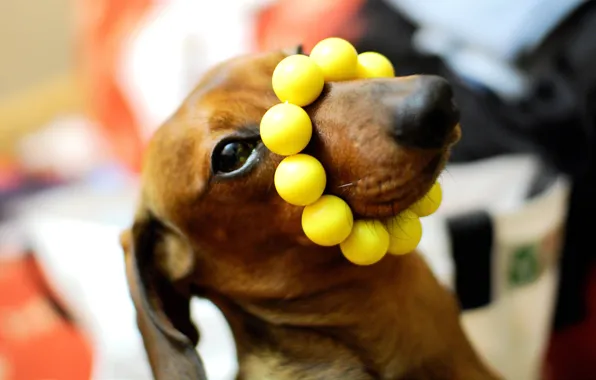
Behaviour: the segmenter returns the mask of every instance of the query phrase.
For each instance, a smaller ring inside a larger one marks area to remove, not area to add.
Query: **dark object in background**
[[[461,122],[464,133],[460,142],[455,146],[452,158],[453,162],[467,162],[509,153],[538,153],[549,163],[564,173],[578,174],[587,171],[588,152],[593,140],[593,129],[587,125],[586,112],[590,112],[588,101],[594,102],[596,86],[592,89],[588,88],[590,83],[596,84],[596,72],[592,74],[596,56],[596,52],[590,53],[590,49],[596,49],[596,43],[589,40],[596,30],[596,26],[589,24],[591,4],[586,4],[554,32],[532,56],[525,57],[518,65],[532,77],[533,91],[529,97],[517,103],[504,103],[493,93],[479,84],[466,81],[450,70],[439,57],[419,54],[410,43],[417,27],[408,21],[382,0],[368,0],[362,8],[360,16],[366,21],[366,27],[356,43],[358,51],[374,50],[384,54],[396,64],[397,75],[434,74],[444,76],[452,83],[458,103],[462,109]]]
[[[494,225],[490,214],[485,211],[473,211],[450,219],[448,225],[451,238],[451,248],[456,269],[455,287],[462,309],[473,309],[487,306],[491,303],[493,291],[492,286],[493,281],[492,270],[493,257],[492,252],[494,236]]]

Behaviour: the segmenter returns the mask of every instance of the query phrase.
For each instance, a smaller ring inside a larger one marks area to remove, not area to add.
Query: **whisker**
[[[357,185],[360,180],[358,180],[356,181],[339,185],[336,187],[339,189],[343,192],[349,191],[353,190],[355,185]]]
[[[444,174],[448,174],[452,180],[454,178],[452,174],[447,167],[445,167],[439,176],[439,178],[443,177]]]
[[[386,225],[388,228],[388,230],[392,229],[391,226],[392,224],[402,232],[405,236],[409,238],[410,236],[411,235],[407,234],[403,227],[401,223],[408,220],[404,215],[405,214],[399,213],[401,214],[398,214],[394,217],[386,221]],[[390,232],[390,236],[397,238],[397,234],[391,234]]]
[[[271,191],[274,186],[274,181],[270,181],[268,186],[267,193],[271,192]]]

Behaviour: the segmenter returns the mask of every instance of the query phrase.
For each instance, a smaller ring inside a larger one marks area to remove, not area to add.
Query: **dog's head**
[[[326,286],[314,279],[335,266],[348,265],[337,247],[326,248],[313,245],[303,234],[300,221],[302,208],[289,205],[278,196],[273,185],[275,168],[282,158],[268,151],[259,140],[259,123],[266,110],[278,102],[271,85],[272,72],[285,55],[277,52],[233,59],[218,66],[208,73],[179,109],[156,133],[151,142],[144,162],[141,201],[134,226],[121,237],[127,256],[128,276],[142,331],[156,377],[168,378],[168,368],[197,376],[202,371],[193,349],[197,334],[188,317],[188,299],[193,291],[216,292],[227,297],[288,297],[306,291],[306,287]],[[305,152],[319,159],[327,173],[327,193],[340,196],[350,205],[356,218],[382,218],[397,214],[425,194],[435,181],[448,156],[449,148],[459,137],[458,116],[450,87],[442,78],[431,76],[414,76],[402,78],[358,80],[326,84],[323,93],[315,103],[305,108],[314,123],[313,137]]]

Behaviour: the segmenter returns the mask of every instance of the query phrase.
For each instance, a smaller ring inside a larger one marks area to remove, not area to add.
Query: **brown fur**
[[[238,380],[342,379],[346,380],[395,379],[496,379],[474,353],[459,324],[459,310],[453,295],[440,285],[418,253],[399,257],[388,255],[378,264],[362,267],[351,264],[340,253],[338,247],[326,248],[311,244],[302,233],[300,222],[302,208],[291,206],[279,198],[273,186],[274,169],[281,158],[260,147],[259,162],[245,175],[225,180],[210,173],[211,153],[216,142],[247,127],[258,133],[259,120],[267,109],[278,102],[271,88],[271,75],[276,65],[284,56],[281,52],[233,59],[213,69],[152,139],[144,163],[141,198],[134,226],[121,237],[126,256],[128,279],[150,363],[157,379],[204,379],[204,370],[194,349],[199,337],[189,317],[188,301],[193,294],[207,298],[220,308],[234,333],[240,370]],[[427,192],[444,165],[450,145],[459,138],[459,128],[454,128],[443,149],[419,149],[400,145],[386,133],[391,122],[390,109],[417,86],[417,77],[329,83],[319,101],[307,108],[315,126],[314,138],[305,151],[320,159],[328,174],[327,192],[339,195],[350,204],[357,217],[382,218],[398,213]]]

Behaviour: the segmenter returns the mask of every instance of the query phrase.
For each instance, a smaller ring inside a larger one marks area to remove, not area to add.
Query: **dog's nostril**
[[[414,83],[413,89],[403,98],[399,101],[394,110],[394,117],[393,134],[399,143],[422,148],[439,148],[443,146],[447,137],[459,120],[459,113],[455,104],[451,87],[445,79],[437,76],[419,76]]]

